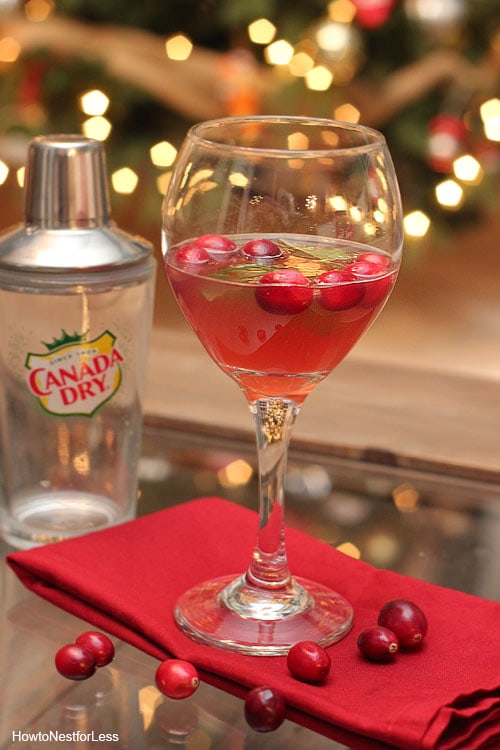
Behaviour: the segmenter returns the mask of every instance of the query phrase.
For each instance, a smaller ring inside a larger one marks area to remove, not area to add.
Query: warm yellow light
[[[81,476],[85,477],[89,475],[91,470],[91,461],[89,453],[87,450],[83,450],[83,451],[74,455],[71,462],[73,467],[77,474]]]
[[[356,6],[349,0],[332,0],[328,6],[328,15],[331,20],[349,24],[355,17],[357,10]]]
[[[298,131],[289,135],[287,139],[287,144],[289,149],[294,151],[307,150],[309,146],[309,139],[307,135],[302,132]]]
[[[110,122],[105,117],[99,116],[94,116],[83,122],[82,127],[83,132],[86,136],[103,142],[109,135],[112,127]]]
[[[306,74],[305,80],[307,88],[316,91],[324,91],[329,88],[333,80],[333,74],[325,67],[321,65],[315,67]]]
[[[9,168],[6,163],[0,160],[0,184],[4,184],[6,180],[9,173]]]
[[[172,172],[165,172],[157,177],[156,183],[158,191],[161,195],[165,195],[171,180]]]
[[[290,72],[297,77],[304,77],[314,66],[314,61],[312,57],[305,52],[298,52],[292,56],[289,65]]]
[[[383,531],[379,531],[371,534],[365,541],[364,551],[367,558],[378,567],[383,568],[390,567],[391,561],[392,563],[400,551],[400,545],[397,539],[388,533]]]
[[[16,177],[18,184],[21,188],[24,187],[25,175],[25,167],[20,167],[16,172]]]
[[[161,703],[163,699],[162,695],[156,687],[151,685],[147,685],[138,691],[138,703],[139,711],[142,717],[143,727],[146,732],[154,719],[156,709],[159,703]]]
[[[360,559],[361,555],[361,551],[357,546],[350,542],[346,542],[337,546],[337,550],[347,555],[356,559]]]
[[[349,214],[354,222],[361,222],[362,218],[362,213],[358,206],[351,206],[349,209]]]
[[[496,142],[500,142],[500,115],[489,118],[484,124],[484,129],[485,135],[487,139]]]
[[[111,176],[112,185],[115,192],[122,194],[129,194],[133,193],[138,183],[138,176],[130,167],[123,167],[123,168],[116,170]]]
[[[332,209],[336,211],[346,211],[347,207],[347,203],[344,197],[340,195],[336,195],[329,198],[328,202]]]
[[[481,164],[471,155],[465,155],[456,159],[453,164],[453,170],[456,177],[465,183],[477,184],[481,181],[483,174]]]
[[[332,53],[343,54],[346,49],[349,45],[349,41],[351,33],[351,29],[349,25],[343,23],[333,22],[323,24],[317,29],[315,38],[320,49],[326,52]]]
[[[442,182],[436,186],[435,191],[436,197],[439,204],[444,207],[451,208],[458,208],[463,200],[463,189],[455,180],[450,179]]]
[[[274,39],[276,32],[276,27],[272,22],[265,18],[259,18],[248,25],[248,34],[250,39],[253,43],[267,45]]]
[[[101,90],[96,89],[85,92],[80,98],[80,105],[81,109],[86,115],[93,116],[99,116],[104,114],[108,109],[110,101],[108,97]]]
[[[238,187],[245,188],[249,184],[249,180],[247,176],[240,172],[234,172],[229,175],[229,181],[233,186]]]
[[[363,226],[363,230],[366,235],[370,237],[372,237],[376,235],[378,230],[376,224],[373,222],[367,221]]]
[[[377,178],[379,181],[381,185],[384,192],[388,191],[388,186],[387,179],[384,167],[377,167],[375,171]]]
[[[288,65],[293,55],[294,50],[291,44],[284,39],[280,39],[267,46],[265,50],[265,58],[268,63],[274,65]]]
[[[16,61],[21,51],[21,46],[19,42],[12,37],[7,36],[0,39],[0,62],[4,62],[8,63]]]
[[[47,19],[50,14],[55,10],[55,3],[51,0],[28,0],[24,7],[24,14],[29,21],[36,22],[41,22]]]
[[[213,175],[215,170],[208,168],[204,169],[200,169],[193,173],[189,178],[189,186],[191,187],[209,180]]]
[[[150,157],[153,164],[158,167],[168,167],[172,165],[177,155],[177,150],[169,141],[162,141],[157,143],[150,148]]]
[[[170,37],[166,40],[165,46],[167,57],[172,60],[183,61],[188,59],[192,51],[193,45],[189,38],[183,34],[177,34]]]
[[[349,103],[345,103],[337,107],[334,111],[334,115],[335,119],[342,120],[348,122],[354,123],[358,123],[360,119],[360,111],[353,105]]]
[[[252,467],[245,461],[241,459],[237,459],[218,471],[217,476],[221,485],[225,487],[232,487],[244,485],[248,483],[252,477],[253,471]]]
[[[486,137],[490,140],[495,142],[500,141],[500,98],[493,98],[484,102],[480,107],[480,115],[483,122],[484,130]]]
[[[393,489],[393,499],[394,503],[400,512],[407,513],[412,513],[417,510],[420,497],[418,490],[410,484],[403,484]]]
[[[500,116],[500,99],[496,98],[492,98],[484,102],[480,107],[480,115],[483,122],[484,123],[493,118]]]
[[[430,227],[431,222],[427,215],[420,210],[416,210],[406,215],[403,220],[404,230],[407,235],[411,237],[420,238],[424,237],[427,233]]]

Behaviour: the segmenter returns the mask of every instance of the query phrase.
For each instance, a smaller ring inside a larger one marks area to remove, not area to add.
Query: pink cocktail
[[[180,307],[209,354],[221,368],[238,382],[249,400],[268,397],[284,397],[301,403],[314,386],[331,372],[343,359],[378,314],[388,297],[395,281],[396,267],[390,258],[367,247],[359,247],[333,241],[313,244],[312,237],[284,236],[263,237],[222,237],[210,235],[183,244],[169,253],[165,265],[168,278]]]
[[[163,212],[163,251],[166,274],[181,310],[214,362],[239,385],[248,402],[256,428],[260,491],[257,539],[248,569],[239,576],[229,575],[200,583],[182,595],[173,614],[180,628],[194,640],[221,648],[257,655],[284,654],[297,641],[313,640],[327,646],[346,636],[353,622],[351,603],[330,587],[291,574],[288,568],[284,530],[284,482],[287,452],[292,426],[306,397],[344,358],[383,308],[395,282],[401,258],[402,232],[401,207],[393,166],[383,137],[375,131],[348,123],[288,117],[229,118],[192,127],[178,156]]]

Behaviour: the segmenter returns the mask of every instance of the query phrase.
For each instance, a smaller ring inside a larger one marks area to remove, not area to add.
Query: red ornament
[[[459,156],[463,149],[463,145],[466,138],[467,130],[465,124],[461,118],[457,116],[449,114],[440,114],[435,117],[429,122],[428,129],[428,162],[432,169],[437,172],[446,174],[451,171],[454,160]]]
[[[377,28],[381,26],[387,22],[393,9],[396,0],[352,0],[357,9],[356,18],[360,26],[368,29]]]

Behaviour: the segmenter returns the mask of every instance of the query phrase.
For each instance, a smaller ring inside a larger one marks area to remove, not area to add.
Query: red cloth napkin
[[[255,539],[257,524],[256,514],[219,498],[204,498],[68,541],[11,554],[7,560],[24,584],[42,597],[160,659],[170,654],[192,661],[202,672],[204,679],[242,697],[251,686],[267,684],[278,688],[285,698],[292,719],[335,739],[347,739],[354,748],[370,748],[390,745],[401,750],[433,749],[446,750],[500,748],[500,604],[378,569],[347,556],[294,529],[287,529],[287,545],[292,572],[330,586],[350,600],[354,607],[355,625],[347,637],[330,649],[333,667],[326,683],[320,686],[305,685],[289,676],[285,657],[255,657],[230,653],[191,642],[175,625],[172,615],[175,600],[190,586],[205,579],[246,570]],[[367,663],[358,652],[355,639],[362,628],[375,623],[379,609],[387,600],[400,597],[411,599],[423,608],[429,620],[429,633],[420,651],[399,654],[394,664]]]

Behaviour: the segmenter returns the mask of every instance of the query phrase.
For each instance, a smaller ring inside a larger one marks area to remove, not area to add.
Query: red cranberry
[[[358,648],[363,656],[371,661],[382,662],[387,662],[392,661],[399,649],[399,644],[396,635],[389,629],[378,625],[374,625],[366,628],[359,633],[357,641]]]
[[[381,625],[392,630],[396,635],[402,648],[411,649],[419,648],[427,632],[428,626],[427,619],[421,608],[417,605],[410,601],[402,599],[398,599],[386,603],[379,613],[378,622]]]
[[[198,246],[193,243],[189,243],[179,249],[176,254],[176,261],[182,264],[201,264],[210,260],[210,257],[207,251],[202,247]]]
[[[388,267],[389,263],[389,259],[387,256],[374,252],[367,252],[360,254],[357,258],[357,262],[367,262],[378,266],[382,269]]]
[[[89,650],[94,656],[95,662],[97,667],[101,667],[107,665],[113,660],[115,652],[114,646],[112,642],[105,634],[95,631],[88,631],[83,633],[76,639],[75,643]]]
[[[196,668],[189,662],[178,659],[167,659],[160,664],[156,671],[155,680],[159,691],[166,696],[173,699],[180,699],[187,698],[195,692],[199,685],[200,680]]]
[[[269,258],[281,256],[282,252],[280,248],[276,243],[269,239],[262,238],[260,239],[255,239],[248,242],[242,247],[242,253],[248,257],[257,258]]]
[[[304,682],[316,684],[322,682],[329,673],[331,665],[330,655],[322,646],[313,641],[302,641],[293,645],[289,651],[287,657],[287,665],[290,672],[293,677]]]
[[[332,270],[324,273],[317,278],[317,283],[325,288],[320,289],[320,300],[323,307],[328,310],[337,311],[348,309],[358,304],[363,296],[365,285],[357,279],[350,271],[344,270]]]
[[[307,309],[313,300],[313,289],[308,279],[299,272],[292,269],[281,269],[266,273],[259,280],[259,285],[255,293],[258,304],[266,311],[278,314],[295,314]]]
[[[96,669],[96,663],[94,655],[89,649],[77,644],[68,644],[59,649],[55,656],[55,665],[58,672],[67,679],[78,680],[83,680],[92,676]]]
[[[253,730],[260,732],[268,732],[277,729],[283,722],[285,718],[286,708],[284,700],[280,693],[271,687],[263,686],[252,689],[246,696],[244,707],[246,721]]]
[[[217,253],[229,253],[235,251],[237,245],[231,240],[224,236],[212,234],[206,234],[197,238],[193,243],[194,245],[202,248],[207,251]]]
[[[384,275],[388,265],[383,265],[379,262],[374,262],[367,260],[359,259],[347,267],[354,277],[366,281],[363,302],[364,305],[375,305],[383,301],[388,295],[392,287],[395,277],[394,273],[386,275]]]

